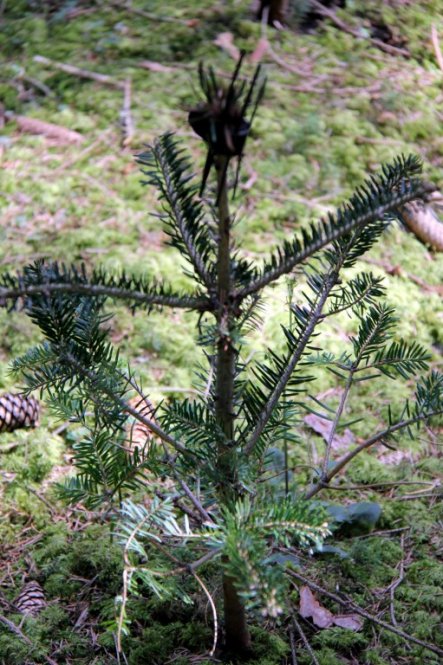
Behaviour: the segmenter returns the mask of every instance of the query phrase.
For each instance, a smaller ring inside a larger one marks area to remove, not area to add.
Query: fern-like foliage
[[[386,290],[382,283],[384,278],[376,277],[371,273],[360,273],[347,283],[338,285],[331,291],[329,308],[324,317],[333,315],[349,309],[355,310],[360,313],[368,306],[373,304],[385,294]]]
[[[132,449],[128,447],[128,437],[126,433],[121,431],[115,431],[97,426],[100,421],[95,419],[95,428],[91,428],[87,435],[83,437],[73,445],[73,461],[78,471],[76,478],[71,478],[64,484],[59,486],[59,495],[71,503],[76,503],[80,501],[88,508],[96,508],[105,503],[113,503],[115,499],[120,498],[124,493],[131,492],[143,485],[143,478],[146,473],[154,474],[161,474],[164,470],[161,458],[161,453],[153,441],[141,450],[137,445]]]
[[[133,310],[140,308],[149,310],[156,306],[161,307],[165,306],[178,307],[203,311],[212,309],[212,303],[198,291],[192,295],[176,293],[168,285],[145,278],[129,275],[124,271],[116,276],[99,268],[93,270],[89,275],[84,265],[67,267],[63,264],[38,260],[17,274],[5,273],[0,276],[0,303],[14,309],[20,299],[29,302],[37,296],[60,293],[69,295],[72,305],[82,297],[109,298],[115,300],[122,300]]]
[[[351,338],[355,356],[358,362],[368,360],[372,354],[383,348],[392,336],[396,320],[394,314],[395,310],[383,304],[379,305],[377,304],[369,309],[368,313],[360,318],[360,324],[357,336]]]
[[[131,373],[123,370],[118,353],[108,341],[107,321],[110,317],[102,312],[103,299],[75,295],[74,306],[72,296],[61,292],[49,294],[39,294],[25,300],[28,314],[45,336],[46,341],[13,362],[12,371],[24,378],[28,392],[35,390],[46,391],[50,403],[60,417],[80,423],[89,432],[74,447],[74,460],[79,472],[78,477],[69,481],[62,493],[72,501],[81,500],[87,505],[95,506],[105,501],[110,501],[123,490],[134,489],[145,470],[160,472],[159,454],[153,441],[146,450],[131,446],[128,418],[127,398],[133,387]]]
[[[321,508],[300,500],[290,498],[275,504],[257,503],[253,506],[248,499],[237,503],[233,511],[224,514],[224,549],[227,572],[235,578],[238,588],[248,607],[259,612],[263,616],[274,618],[284,611],[288,589],[283,567],[270,565],[269,556],[270,548],[280,546],[291,547],[297,544],[306,547],[320,544],[330,532],[325,513]]]
[[[216,258],[216,248],[211,228],[211,222],[197,194],[198,188],[194,183],[190,169],[190,162],[173,134],[166,133],[152,145],[148,151],[139,155],[138,160],[143,167],[142,171],[148,177],[146,184],[154,185],[163,201],[163,212],[161,218],[165,224],[165,230],[169,234],[172,246],[176,247],[182,255],[187,257],[193,267],[195,278],[211,292],[215,287],[214,266]]]
[[[164,561],[159,555],[167,543],[174,544],[174,554],[177,564],[176,573],[180,573],[185,565],[183,557],[187,550],[204,545],[219,559],[227,573],[235,578],[239,591],[251,609],[257,610],[264,616],[276,617],[282,612],[287,585],[283,570],[269,565],[268,558],[271,547],[300,545],[305,547],[320,545],[329,534],[325,510],[301,500],[287,499],[276,505],[252,504],[248,498],[236,503],[232,510],[223,510],[223,521],[218,524],[205,524],[204,528],[194,531],[187,518],[179,518],[171,501],[154,498],[149,507],[135,504],[127,499],[122,506],[122,521],[119,531],[126,551],[133,554],[131,573],[136,573],[158,597],[167,597],[171,590],[170,576],[165,575]]]
[[[371,362],[371,367],[379,370],[386,375],[393,379],[397,373],[406,380],[419,373],[427,370],[431,355],[421,345],[416,342],[408,343],[404,340],[395,341],[388,347],[377,352]]]
[[[396,216],[395,211],[406,202],[422,195],[428,190],[417,177],[422,168],[421,161],[413,155],[399,157],[390,165],[383,165],[381,174],[377,177],[373,176],[357,189],[351,199],[334,214],[330,213],[318,223],[312,223],[301,232],[301,236],[285,242],[264,265],[260,275],[246,287],[239,291],[240,298],[258,291],[312,256],[327,245],[333,243],[333,256],[342,250],[346,250],[346,260],[342,267],[352,266],[358,258],[373,245],[386,227],[389,220]],[[358,238],[352,242],[352,251],[348,247],[352,234],[356,230]]]
[[[198,471],[207,477],[210,476],[213,483],[216,465],[217,447],[225,438],[224,434],[216,420],[212,410],[207,405],[197,401],[185,400],[181,402],[174,401],[165,407],[160,416],[162,424],[171,435],[183,442],[187,449],[193,456],[183,462],[189,470],[189,464],[193,469],[198,462]]]

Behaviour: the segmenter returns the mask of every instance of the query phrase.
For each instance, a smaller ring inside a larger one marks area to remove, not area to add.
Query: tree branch
[[[213,305],[209,299],[204,297],[186,296],[159,294],[151,294],[112,286],[88,284],[65,283],[44,283],[36,285],[21,285],[9,288],[0,287],[0,306],[5,304],[6,300],[16,299],[23,297],[41,294],[60,293],[83,294],[97,297],[102,296],[119,299],[132,300],[139,304],[148,306],[153,305],[166,306],[204,311],[209,311],[213,309]]]
[[[295,349],[287,364],[287,366],[278,383],[275,387],[266,405],[259,418],[255,428],[244,448],[244,452],[247,456],[252,452],[288,383],[293,372],[312,336],[314,330],[321,317],[323,307],[332,289],[335,285],[338,278],[338,273],[334,270],[325,280],[322,293],[311,315],[309,322],[304,332],[299,339]]]
[[[375,434],[351,451],[342,456],[334,465],[334,466],[318,483],[314,483],[308,490],[305,495],[305,499],[310,499],[323,489],[327,488],[329,482],[334,477],[355,457],[361,452],[382,440],[388,437],[395,432],[408,427],[422,421],[426,420],[430,417],[443,414],[443,410],[428,414],[421,414],[407,420],[401,421]]]
[[[347,24],[339,18],[333,10],[329,9],[317,0],[310,0],[311,5],[323,16],[329,18],[335,26],[346,33],[351,35],[358,39],[366,38],[359,29],[355,29]],[[407,49],[398,47],[387,43],[380,39],[369,37],[369,42],[376,47],[392,55],[403,56],[401,57],[410,58],[411,54]]]
[[[117,404],[121,407],[123,411],[131,415],[150,430],[154,434],[160,438],[164,442],[172,446],[176,451],[187,455],[192,454],[184,445],[169,435],[157,424],[152,420],[141,413],[120,397],[116,396],[112,390],[100,384],[100,377],[92,371],[87,369],[70,353],[63,353],[61,357],[73,367],[81,375],[97,385],[100,385],[100,389]]]
[[[323,483],[328,474],[327,470],[329,466],[331,451],[334,437],[338,426],[347,400],[351,389],[355,373],[359,370],[359,366],[367,349],[376,335],[382,324],[380,320],[371,332],[362,345],[358,354],[349,369],[349,373],[345,385],[334,419],[327,441],[325,454],[322,467],[321,483],[322,481]]]
[[[258,278],[236,292],[235,296],[239,301],[251,294],[256,293],[282,276],[292,271],[294,267],[303,262],[324,247],[343,236],[360,227],[362,228],[371,223],[381,218],[388,213],[393,212],[399,207],[412,200],[419,198],[435,188],[423,183],[421,187],[395,197],[390,202],[386,203],[357,216],[346,223],[336,221],[330,232],[325,231],[320,236],[311,242],[307,242],[304,247],[299,249],[291,256],[283,256],[279,265],[267,270]]]
[[[190,260],[197,274],[210,293],[214,291],[215,285],[215,281],[208,272],[203,258],[197,249],[191,234],[188,229],[186,220],[177,202],[176,185],[170,175],[169,166],[161,151],[158,151],[157,158],[162,170],[165,186],[164,191],[169,205],[173,214],[188,254]]]

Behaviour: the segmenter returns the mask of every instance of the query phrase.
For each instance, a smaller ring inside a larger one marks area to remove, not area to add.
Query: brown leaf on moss
[[[218,46],[223,50],[229,54],[234,60],[238,60],[240,56],[240,50],[235,45],[233,41],[233,37],[232,33],[228,32],[223,32],[225,33],[220,33],[214,41],[214,44]]]
[[[349,614],[335,615],[329,610],[320,604],[308,586],[305,585],[300,588],[300,606],[299,611],[301,616],[305,618],[311,618],[314,624],[320,628],[328,628],[334,625],[354,631],[360,631],[363,625],[363,622],[360,616],[356,614]]]
[[[314,431],[322,436],[326,442],[328,442],[333,423],[330,421],[311,413],[304,418],[304,422]],[[337,450],[349,447],[350,444],[354,443],[355,439],[354,435],[350,429],[346,428],[342,435],[334,435],[331,446],[333,450]]]

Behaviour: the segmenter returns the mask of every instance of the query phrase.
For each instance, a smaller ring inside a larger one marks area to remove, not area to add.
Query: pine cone
[[[39,403],[35,398],[26,396],[19,394],[6,393],[0,397],[0,432],[11,432],[17,429],[27,427],[35,427],[39,425],[39,419],[40,407]]]
[[[35,616],[41,612],[46,607],[46,603],[43,590],[39,583],[36,581],[30,581],[24,585],[20,593],[14,602],[14,604],[21,614],[26,615]]]

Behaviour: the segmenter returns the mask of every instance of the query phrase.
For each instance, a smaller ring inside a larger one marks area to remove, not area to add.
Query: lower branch
[[[432,414],[424,414],[399,422],[374,435],[349,452],[344,455],[335,463],[333,468],[318,482],[313,484],[306,492],[305,496],[306,500],[311,498],[327,487],[331,479],[335,476],[355,457],[364,450],[381,441],[397,431],[409,427],[427,419],[432,416],[441,415],[443,411],[439,411]]]
[[[309,241],[292,241],[293,249],[288,256],[283,248],[279,254],[283,257],[279,260],[277,265],[267,265],[259,277],[246,286],[238,290],[235,295],[238,303],[247,296],[256,293],[282,276],[292,271],[295,267],[308,259],[323,248],[357,229],[361,229],[377,219],[382,219],[385,214],[395,211],[410,201],[430,193],[434,188],[424,184],[413,191],[409,191],[404,194],[397,195],[388,202],[376,205],[368,211],[357,215],[347,221],[340,220],[340,224],[335,218],[333,224],[329,224],[329,228],[325,228],[325,220],[323,220],[323,228]]]
[[[43,283],[35,285],[20,285],[12,288],[0,287],[0,306],[4,305],[7,300],[16,300],[24,297],[42,294],[47,295],[53,293],[62,293],[77,294],[96,297],[103,296],[132,301],[138,305],[150,306],[154,305],[190,309],[201,311],[211,311],[213,307],[209,299],[204,297],[185,296],[156,293],[147,293],[140,291],[111,286],[92,284],[60,283]]]
[[[135,408],[129,404],[122,398],[115,395],[111,389],[101,385],[99,389],[121,407],[123,411],[131,415],[137,420],[144,425],[154,434],[166,443],[170,444],[174,449],[183,454],[191,454],[184,445],[172,437],[157,424],[152,420],[141,413]],[[62,355],[62,359],[66,361],[81,375],[96,384],[99,384],[99,377],[93,372],[82,366],[72,354],[68,353]]]
[[[262,413],[261,413],[255,428],[244,448],[245,455],[249,455],[253,451],[256,444],[263,432],[278,402],[284,391],[297,364],[300,360],[305,350],[311,339],[315,328],[321,317],[323,308],[332,288],[336,283],[338,275],[335,271],[325,280],[323,291],[312,313],[308,324],[304,332],[300,338],[283,374],[273,391]]]

